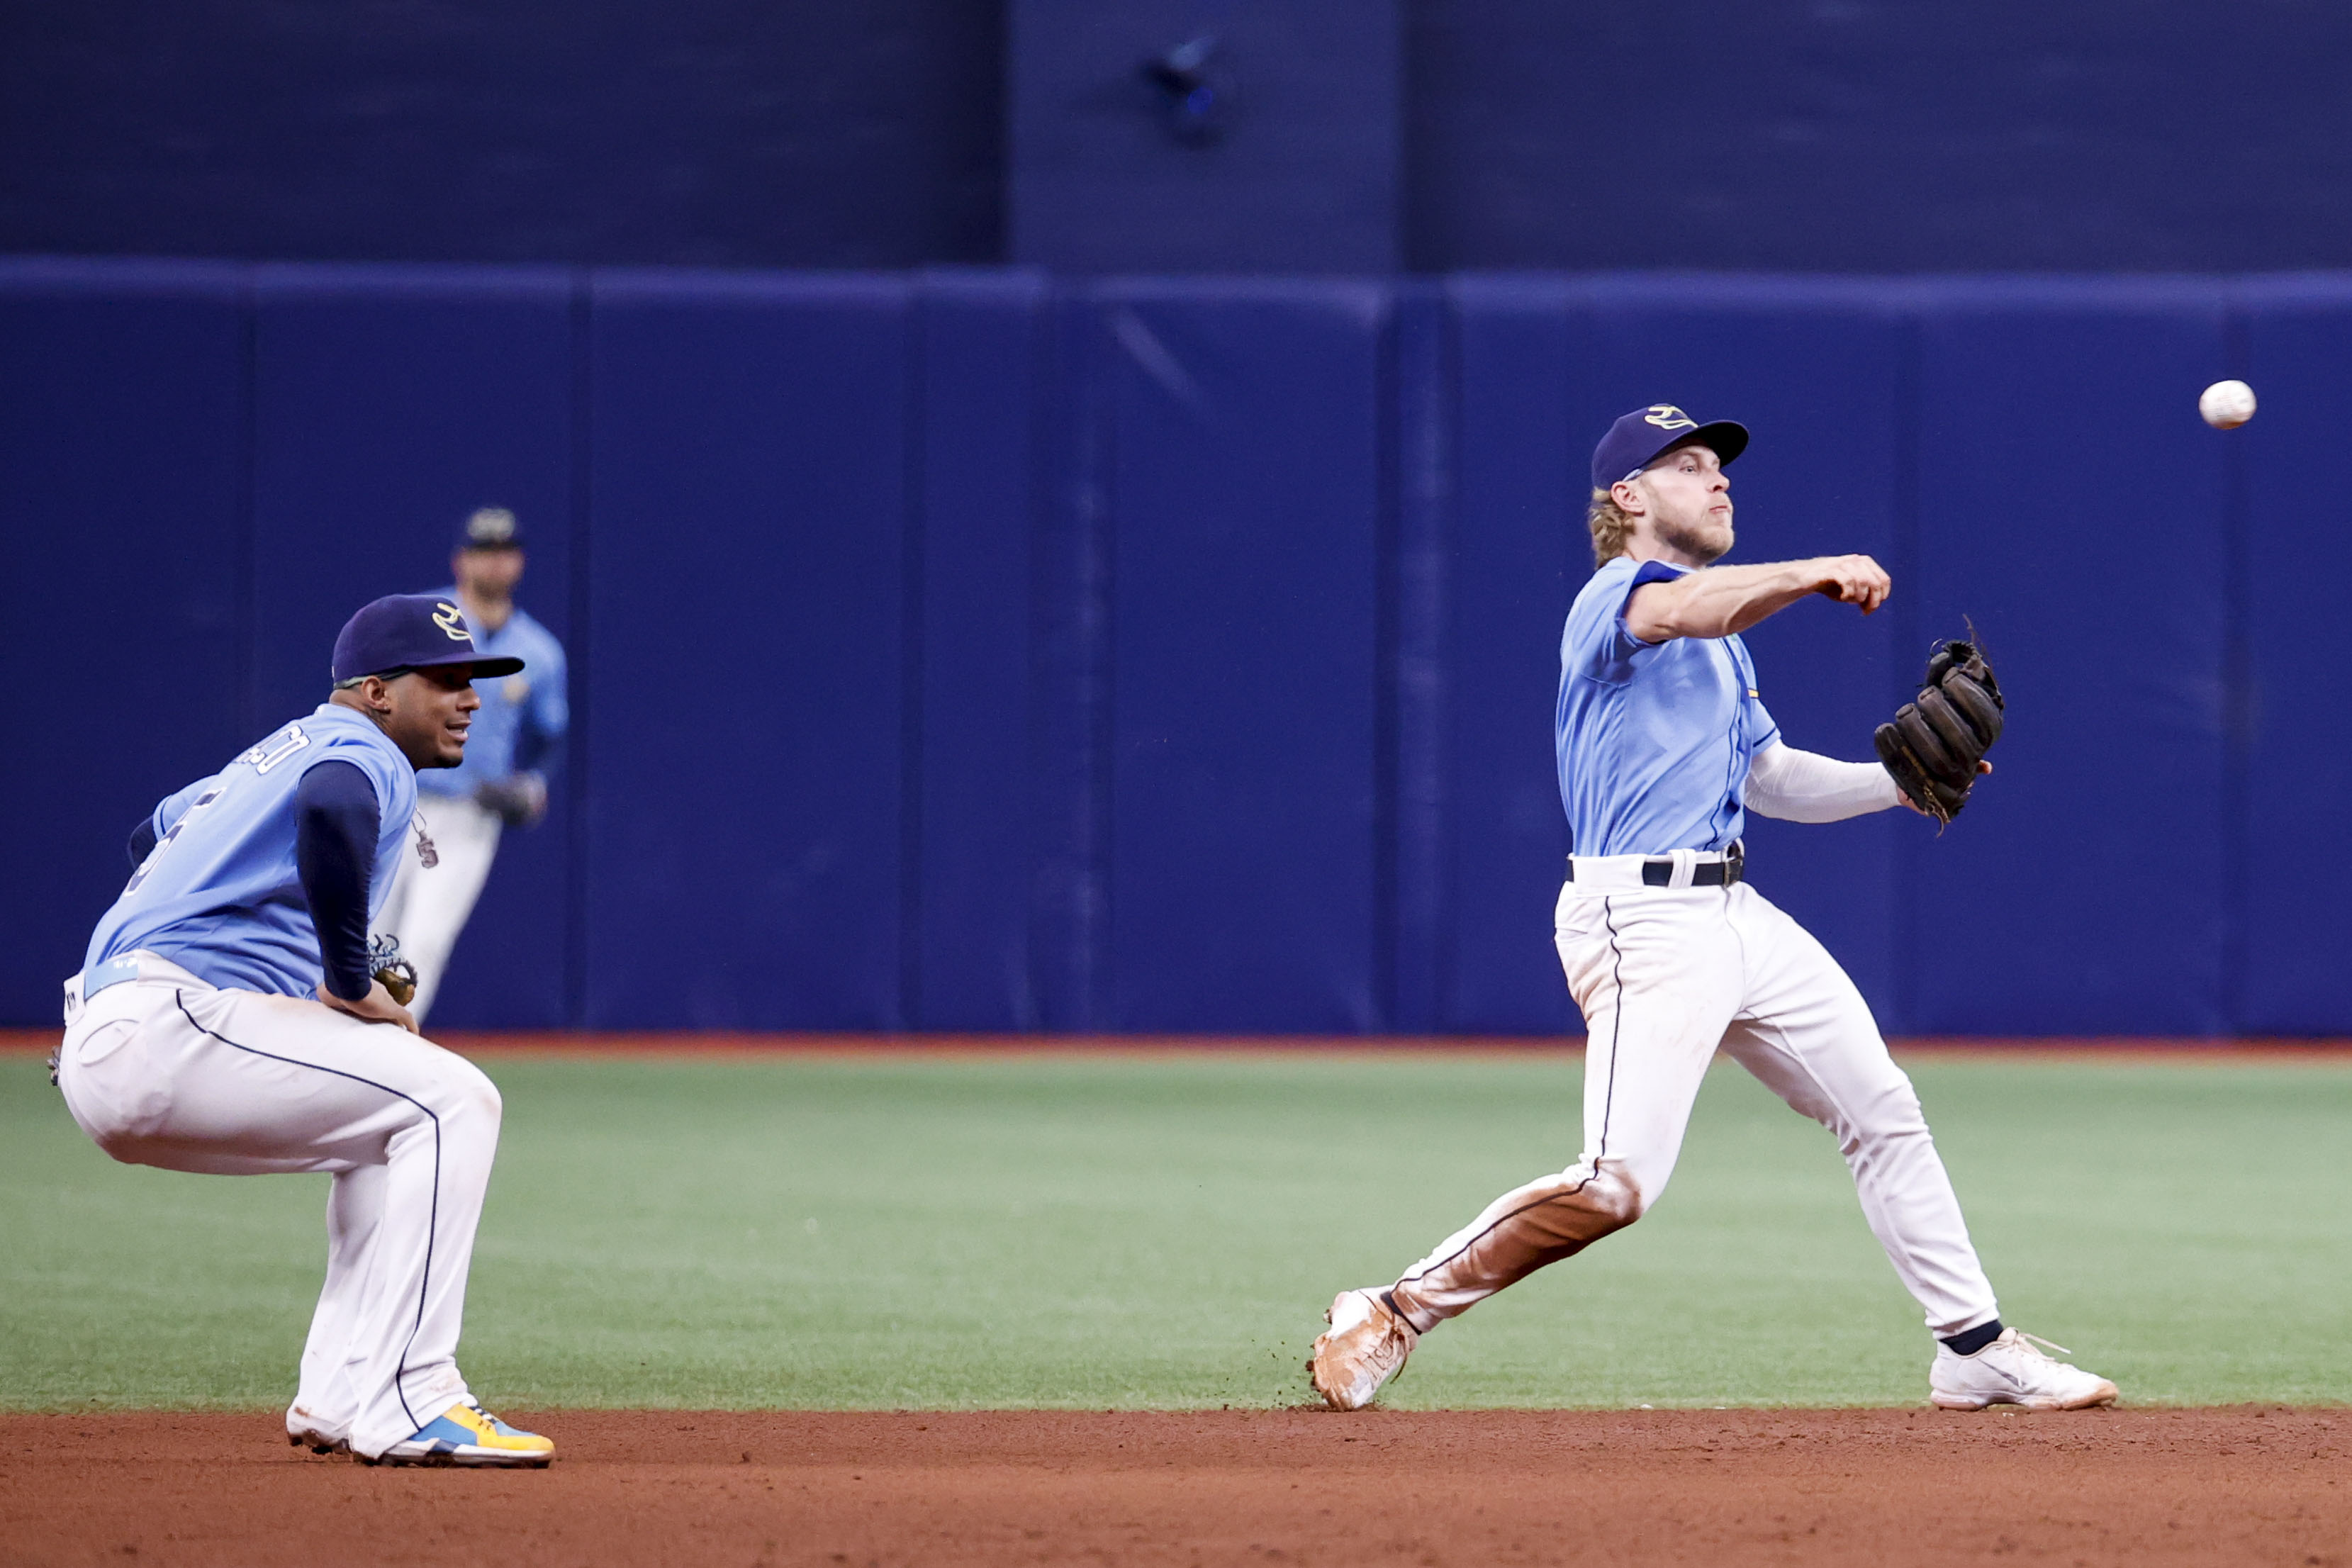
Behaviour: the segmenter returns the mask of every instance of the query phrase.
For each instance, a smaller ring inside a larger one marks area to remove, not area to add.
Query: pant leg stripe
[[[1613,1092],[1615,1071],[1619,1057],[1624,994],[1622,980],[1622,956],[1613,921],[1613,913],[1609,898],[1603,897],[1604,924],[1609,931],[1612,955],[1612,1031],[1609,1074],[1604,1098],[1604,1112],[1594,1160],[1596,1175],[1600,1162],[1605,1155],[1609,1128],[1613,1110]]]
[[[402,1352],[395,1373],[395,1394],[405,1414],[417,1429],[425,1426],[406,1402],[404,1385],[406,1357],[419,1333],[430,1286],[431,1253],[437,1232],[437,1203],[441,1160],[441,1131],[437,1114],[412,1095],[354,1073],[280,1056],[236,1042],[199,1023],[186,1008],[183,993],[174,989],[175,1004],[193,1027],[226,1046],[261,1058],[346,1079],[409,1102],[425,1114],[434,1125],[435,1167],[428,1214],[428,1230],[416,1317]]]

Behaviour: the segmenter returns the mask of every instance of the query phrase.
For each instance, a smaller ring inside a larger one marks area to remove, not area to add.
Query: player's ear
[[[1611,496],[1620,510],[1630,515],[1642,515],[1646,513],[1646,497],[1633,479],[1617,481],[1611,488]]]

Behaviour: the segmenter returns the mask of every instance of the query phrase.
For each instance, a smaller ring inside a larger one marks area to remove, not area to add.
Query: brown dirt
[[[562,1457],[544,1473],[376,1469],[287,1448],[268,1415],[144,1415],[0,1416],[0,1561],[12,1564],[2258,1564],[2352,1568],[2352,1410],[2247,1407],[2039,1415],[1892,1411],[1071,1414],[516,1412],[516,1420],[557,1437]]]

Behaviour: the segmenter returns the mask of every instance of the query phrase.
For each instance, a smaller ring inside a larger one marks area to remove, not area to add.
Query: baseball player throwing
[[[1514,1282],[1635,1221],[1666,1187],[1702,1078],[1718,1048],[1839,1139],[1869,1224],[1938,1341],[1928,1379],[1936,1405],[1977,1410],[1996,1403],[2063,1410],[2113,1403],[2116,1384],[2045,1354],[2039,1342],[2004,1325],[1911,1084],[1891,1059],[1862,995],[1822,946],[1742,880],[1744,812],[1822,823],[1909,803],[1885,765],[1839,762],[1786,746],[1763,704],[1740,631],[1816,594],[1873,613],[1889,595],[1888,575],[1866,555],[1714,568],[1734,542],[1726,467],[1748,444],[1735,422],[1703,423],[1661,404],[1620,417],[1595,449],[1590,520],[1598,567],[1567,618],[1556,718],[1558,774],[1574,849],[1556,910],[1556,946],[1587,1025],[1583,1152],[1576,1165],[1506,1194],[1390,1285],[1342,1292],[1308,1363],[1315,1388],[1336,1409],[1366,1406],[1426,1332]]]
[[[369,970],[368,922],[403,855],[434,853],[415,816],[417,770],[456,766],[478,703],[471,680],[516,673],[521,660],[482,656],[455,604],[430,596],[392,596],[365,606],[344,626],[334,648],[331,700],[161,804],[132,835],[133,875],[90,939],[83,971],[67,983],[57,1079],[76,1122],[121,1162],[215,1174],[330,1172],[328,1267],[286,1424],[290,1440],[391,1464],[545,1466],[553,1443],[500,1422],[475,1403],[455,1363],[471,1252],[501,1123],[499,1094],[475,1066],[418,1037],[409,1016]]]

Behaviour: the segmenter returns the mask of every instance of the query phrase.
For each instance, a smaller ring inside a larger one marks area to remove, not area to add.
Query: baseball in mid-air
[[[2208,425],[2220,429],[2232,429],[2246,424],[2256,414],[2257,401],[2252,390],[2244,381],[2231,379],[2211,384],[2199,397],[2199,412]]]

